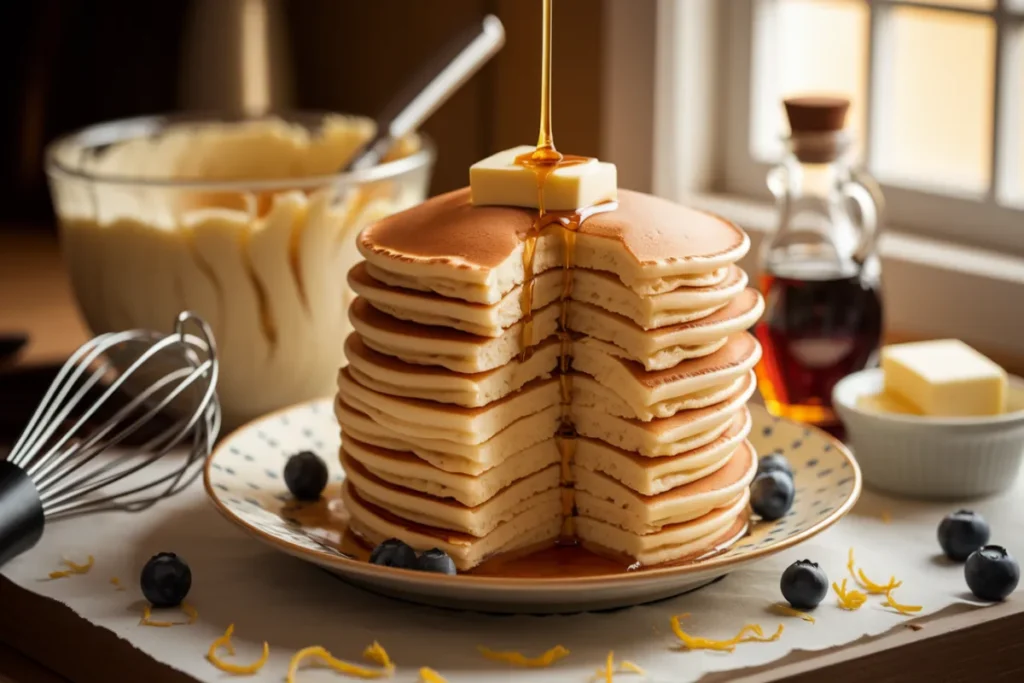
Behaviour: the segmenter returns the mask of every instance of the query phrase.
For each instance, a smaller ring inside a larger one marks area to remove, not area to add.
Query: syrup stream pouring
[[[506,34],[502,23],[495,15],[488,15],[479,23],[471,26],[455,38],[432,60],[427,62],[388,105],[377,119],[377,134],[340,172],[364,170],[380,163],[396,141],[417,130],[427,119],[504,46]]]
[[[220,430],[221,414],[215,391],[219,367],[213,334],[206,322],[191,312],[179,313],[170,335],[143,330],[102,334],[81,346],[62,367],[11,452],[0,463],[0,565],[33,547],[41,537],[46,521],[101,511],[140,511],[186,488],[200,473]],[[173,466],[151,475],[144,470],[161,458],[173,459]],[[134,435],[144,440],[140,445],[126,441]]]

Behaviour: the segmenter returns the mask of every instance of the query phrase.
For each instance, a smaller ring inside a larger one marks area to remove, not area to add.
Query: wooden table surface
[[[1024,681],[1024,599],[1017,596],[1004,604],[920,620],[921,630],[900,627],[896,631],[822,653],[796,652],[779,661],[741,674],[728,672],[707,677],[708,683],[766,683],[773,681],[848,683],[920,681],[959,682]],[[29,344],[13,362],[0,359],[0,415],[0,447],[16,438],[18,409],[31,408],[46,385],[47,374],[88,336],[74,306],[73,297],[52,237],[11,236],[0,233],[0,335],[18,332],[29,334]],[[0,578],[0,683],[84,683],[133,680],[158,681],[183,681],[181,674],[152,661],[110,633],[89,625],[62,605],[30,593]]]

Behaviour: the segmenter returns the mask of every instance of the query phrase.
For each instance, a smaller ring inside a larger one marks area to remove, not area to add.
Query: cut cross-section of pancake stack
[[[752,424],[745,405],[755,389],[752,369],[761,355],[757,342],[746,331],[761,314],[764,303],[735,263],[750,248],[746,234],[728,222],[654,197],[620,190],[617,209],[589,217],[568,241],[560,224],[549,225],[537,235],[532,265],[523,256],[538,212],[523,208],[472,205],[468,189],[446,194],[366,228],[357,242],[365,260],[349,272],[349,283],[358,296],[349,311],[355,331],[344,344],[348,365],[340,371],[336,413],[343,432],[344,498],[353,531],[372,545],[395,536],[418,549],[441,548],[465,571],[495,555],[567,541],[565,533],[595,552],[649,565],[700,555],[742,533],[757,457],[746,438]],[[574,243],[573,269],[564,271],[564,250]],[[532,288],[532,304],[524,305],[523,287]]]

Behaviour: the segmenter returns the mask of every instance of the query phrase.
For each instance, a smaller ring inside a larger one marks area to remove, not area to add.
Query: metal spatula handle
[[[395,141],[416,130],[456,91],[502,48],[505,41],[504,26],[495,15],[487,15],[481,22],[470,27],[445,47],[445,49],[423,67],[378,117],[378,135],[342,171],[365,169],[378,164],[391,148]]]

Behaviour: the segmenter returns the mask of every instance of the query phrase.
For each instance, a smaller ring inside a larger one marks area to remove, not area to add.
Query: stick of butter
[[[499,152],[470,166],[471,199],[474,205],[500,205],[538,208],[538,197],[537,174],[531,169],[515,163],[516,156],[533,152],[535,147],[523,145]],[[617,198],[617,170],[614,164],[593,159],[584,163],[558,168],[547,177],[543,189],[545,211],[570,211]]]
[[[946,339],[893,345],[882,348],[881,363],[884,376],[885,391],[908,402],[925,415],[938,416],[978,416],[1002,414],[1006,409],[1008,379],[1006,372],[994,362],[959,340]]]

